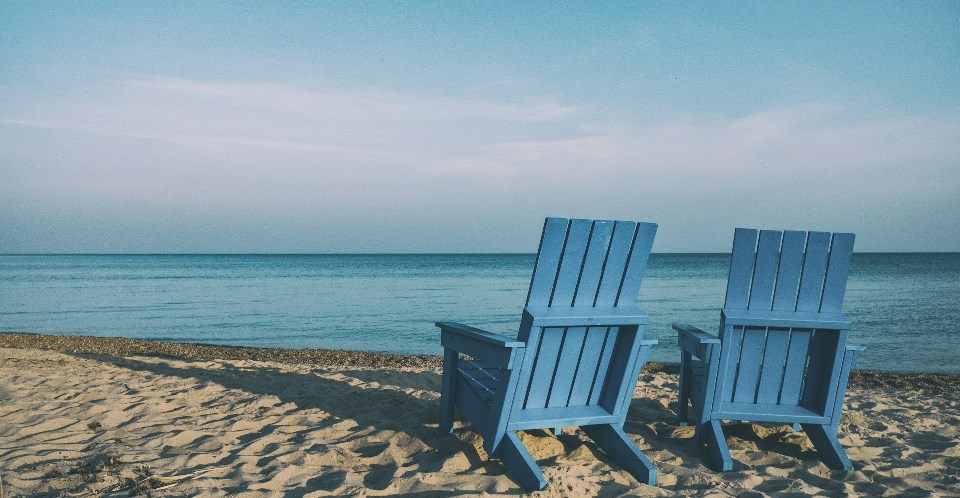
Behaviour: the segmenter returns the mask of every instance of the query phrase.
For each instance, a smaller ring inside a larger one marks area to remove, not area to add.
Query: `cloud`
[[[499,220],[548,214],[649,219],[682,227],[704,240],[726,240],[725,228],[738,225],[827,227],[838,212],[855,213],[857,222],[879,233],[882,219],[915,225],[932,211],[960,216],[946,201],[960,188],[960,120],[957,116],[889,115],[869,118],[863,110],[828,102],[766,108],[738,116],[702,114],[626,118],[594,106],[518,92],[511,98],[421,96],[374,89],[320,89],[261,82],[216,82],[161,78],[126,79],[74,97],[21,99],[0,109],[0,160],[6,169],[0,205],[14,212],[74,213],[83,219],[108,219],[134,205],[143,218],[167,217],[185,223],[224,225],[251,223],[283,227],[295,212],[304,225],[327,219],[337,227],[376,223],[397,227],[428,215],[440,223],[459,223],[477,215]],[[691,250],[675,231],[663,231],[664,247]]]

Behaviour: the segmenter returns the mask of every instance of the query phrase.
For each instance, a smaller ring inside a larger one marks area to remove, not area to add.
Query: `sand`
[[[523,493],[499,462],[487,460],[478,435],[460,422],[450,436],[437,433],[440,372],[437,358],[333,352],[298,352],[221,347],[219,355],[199,346],[88,338],[61,338],[0,334],[0,475],[3,496],[394,496],[515,495]],[[857,373],[849,390],[839,438],[855,466],[854,472],[833,471],[818,461],[807,437],[784,425],[741,424],[725,427],[735,463],[734,471],[722,474],[709,470],[706,449],[693,443],[693,428],[676,426],[673,406],[678,377],[667,368],[652,367],[643,372],[624,428],[659,469],[658,487],[643,486],[607,460],[599,449],[576,429],[568,428],[558,438],[539,431],[522,436],[551,485],[534,496],[626,496],[827,495],[919,496],[960,494],[960,417],[958,376]]]

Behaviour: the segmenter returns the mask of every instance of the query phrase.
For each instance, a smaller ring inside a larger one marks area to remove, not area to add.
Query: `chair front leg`
[[[691,389],[690,387],[692,379],[692,369],[691,365],[692,361],[691,354],[685,351],[681,351],[681,359],[679,379],[679,389],[677,409],[677,415],[680,426],[687,426],[688,414]]]
[[[452,432],[456,399],[457,374],[459,359],[459,353],[449,348],[444,348],[444,359],[442,375],[439,424],[439,430],[443,433],[448,433]]]

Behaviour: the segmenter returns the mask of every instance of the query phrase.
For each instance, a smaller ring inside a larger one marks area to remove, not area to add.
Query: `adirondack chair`
[[[725,301],[720,318],[719,339],[687,324],[674,324],[682,352],[678,412],[682,426],[688,419],[688,404],[692,406],[697,442],[707,444],[710,456],[717,470],[731,471],[732,462],[721,426],[720,420],[792,423],[797,431],[801,425],[825,463],[832,468],[851,470],[853,466],[836,438],[847,380],[862,347],[847,343],[850,323],[841,311],[854,241],[854,234],[838,233],[736,229]]]
[[[548,484],[539,467],[518,438],[516,430],[552,429],[557,435],[562,427],[579,426],[613,460],[643,483],[656,484],[655,468],[622,430],[640,369],[650,348],[658,341],[642,338],[648,318],[635,304],[656,230],[656,224],[547,218],[517,338],[507,337],[453,322],[438,322],[444,354],[439,429],[448,434],[452,429],[455,405],[484,440],[483,447],[490,456],[499,459],[526,490],[541,490]]]

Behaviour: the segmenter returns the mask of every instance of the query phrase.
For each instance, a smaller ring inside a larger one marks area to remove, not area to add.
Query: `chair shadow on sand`
[[[383,465],[369,464],[362,484],[372,489],[385,489],[394,479],[441,471],[448,460],[462,454],[467,457],[469,468],[455,472],[465,477],[486,476],[498,477],[507,474],[503,467],[484,458],[470,440],[457,436],[472,430],[468,425],[458,428],[453,435],[438,432],[439,397],[425,399],[409,394],[403,390],[439,391],[440,374],[433,371],[391,371],[387,381],[379,370],[315,368],[309,373],[286,371],[267,366],[239,367],[218,361],[220,368],[212,369],[206,367],[212,360],[195,361],[161,356],[157,363],[131,358],[75,353],[77,357],[106,363],[129,370],[210,383],[258,396],[275,396],[281,404],[292,403],[297,411],[317,409],[330,414],[307,431],[291,433],[281,432],[296,447],[307,445],[307,432],[318,431],[346,421],[357,423],[346,436],[331,444],[348,444],[351,452],[361,458],[369,458],[387,450],[391,444],[385,438],[369,437],[377,431],[391,431],[421,441],[426,449],[408,455],[409,466],[401,468],[392,463]],[[679,438],[674,435],[676,414],[656,400],[647,398],[634,398],[631,403],[625,429],[628,434],[639,437],[655,450],[665,450],[680,458],[682,467],[701,468],[707,461],[706,451],[693,443],[692,436]],[[800,459],[815,458],[810,450],[783,440],[782,431],[766,435],[749,425],[725,427],[729,435],[761,449]],[[316,491],[333,491],[344,483],[351,469],[341,469],[307,480],[301,488],[286,491],[286,496],[297,496]],[[261,438],[275,434],[282,425],[266,424],[257,432],[239,437],[229,455],[217,462],[217,466],[230,467],[237,464],[243,450]],[[605,464],[616,468],[595,443],[583,434],[566,432],[555,438],[563,445],[562,455],[584,445]],[[479,492],[448,489],[444,491],[410,493],[417,496],[452,496]],[[512,485],[505,493],[521,495],[526,494],[509,479]],[[392,413],[402,413],[406,416],[384,416],[384,411],[377,407],[393,407]],[[264,455],[256,464],[269,467],[274,460]],[[530,431],[536,437],[553,438],[547,431]],[[610,481],[609,485],[625,493],[629,488]],[[205,365],[184,367],[172,366],[169,362]],[[322,375],[341,374],[343,379],[331,379]],[[244,487],[223,490],[229,493],[244,491]],[[553,455],[540,463],[552,463]],[[200,469],[183,468],[184,473]]]
[[[396,478],[441,471],[448,460],[462,454],[468,459],[469,468],[455,472],[469,479],[479,474],[496,477],[507,474],[505,468],[482,457],[469,438],[457,437],[472,429],[469,424],[456,430],[454,435],[442,434],[437,430],[438,396],[417,396],[404,391],[438,392],[440,384],[440,374],[432,371],[407,371],[391,370],[388,379],[380,370],[312,368],[310,372],[288,371],[266,366],[240,367],[217,361],[219,368],[207,368],[212,359],[199,361],[162,357],[157,362],[110,356],[75,353],[76,357],[98,361],[134,371],[192,380],[202,384],[213,384],[257,396],[275,396],[281,405],[291,402],[295,407],[288,415],[307,410],[320,410],[329,414],[318,418],[319,422],[307,431],[281,434],[289,438],[288,443],[309,452],[308,432],[320,431],[345,421],[357,423],[346,434],[331,442],[329,446],[344,445],[359,459],[372,457],[389,449],[392,434],[377,434],[386,431],[405,435],[422,442],[425,449],[409,455],[405,466],[368,464],[364,484],[372,489],[383,489]],[[673,420],[677,415],[655,400],[633,399],[626,430],[657,448],[666,443],[650,426]],[[216,464],[227,467],[237,464],[243,450],[263,437],[277,434],[282,425],[266,424],[258,431],[238,437],[228,455]],[[605,464],[614,466],[594,442],[582,434],[565,432],[556,438],[567,453],[584,445]],[[304,483],[303,493],[321,490],[333,491],[343,483],[351,469],[327,472]],[[529,431],[534,437],[554,438],[545,431]],[[264,455],[258,463],[269,467],[271,459]],[[524,494],[520,488],[511,486],[507,493]],[[688,440],[670,442],[669,446],[687,445]],[[450,490],[438,494],[448,496],[462,493]],[[186,367],[174,366],[169,361],[191,365]],[[243,488],[226,491],[240,492]]]
[[[394,385],[369,388],[351,384],[350,379],[363,371],[325,370],[303,373],[262,366],[239,368],[228,363],[220,363],[220,368],[212,369],[201,366],[180,367],[169,364],[168,360],[191,364],[209,364],[211,360],[195,361],[164,357],[157,363],[130,358],[85,354],[73,354],[78,357],[102,362],[134,371],[193,380],[201,384],[210,383],[258,396],[275,396],[281,405],[292,402],[298,411],[317,409],[328,414],[308,431],[289,433],[281,432],[292,446],[308,445],[306,433],[323,430],[347,420],[357,424],[331,445],[348,444],[351,452],[362,458],[372,457],[386,450],[390,444],[371,436],[372,431],[391,431],[404,434],[421,441],[432,450],[411,454],[409,459],[414,469],[400,469],[393,464],[371,465],[363,484],[373,489],[383,489],[395,478],[408,474],[440,471],[447,459],[461,452],[468,458],[472,472],[482,467],[490,474],[504,473],[501,469],[484,461],[472,445],[455,437],[442,435],[437,430],[436,416],[439,401],[432,399],[420,399],[401,390],[416,385],[427,390],[439,385],[439,374],[431,372],[394,372]],[[257,432],[239,437],[229,456],[219,461],[216,465],[228,467],[236,463],[244,449],[261,438],[277,434],[280,425],[266,424]],[[323,475],[307,481],[303,489],[286,491],[286,496],[296,496],[299,491],[307,493],[319,490],[333,491],[346,480],[346,472],[327,472]],[[320,375],[341,372],[347,379],[337,381]],[[396,417],[385,416],[381,407],[390,407],[392,413],[408,414]],[[374,376],[366,380],[357,378],[358,383],[384,382]],[[430,386],[424,385],[423,375],[434,377]],[[253,412],[238,412],[242,416],[257,417]],[[262,458],[258,465],[269,465],[268,458]],[[246,488],[224,490],[228,492],[240,492]],[[462,493],[450,491],[442,494],[448,496]],[[182,469],[186,472],[198,469]]]

